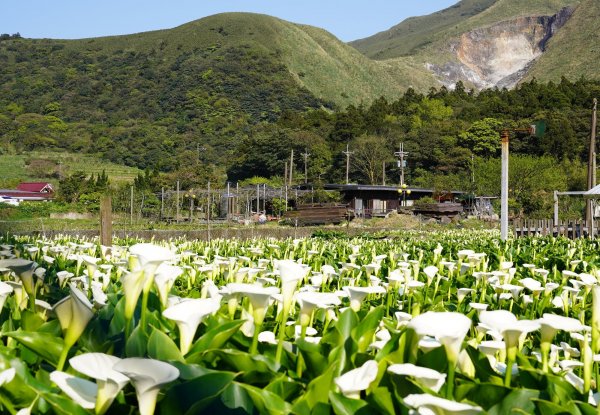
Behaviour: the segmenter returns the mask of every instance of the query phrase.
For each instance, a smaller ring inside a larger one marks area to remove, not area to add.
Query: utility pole
[[[210,181],[208,181],[207,184],[207,207],[206,211],[207,231],[207,238],[210,243],[211,238],[210,229],[210,214],[212,198],[211,197],[211,188]]]
[[[164,216],[164,187],[165,186],[161,187],[161,202],[160,215],[160,219],[163,220]]]
[[[349,151],[349,146],[347,143],[347,147],[346,151],[341,152],[346,155],[346,177],[345,175],[346,180],[346,184],[349,184],[349,173],[350,159],[350,155],[354,153],[352,152]]]
[[[384,187],[386,184],[386,163],[384,160],[382,163],[382,178],[383,176],[382,183]]]
[[[509,138],[510,134],[508,130],[503,130],[501,134],[501,237],[502,241],[506,241],[508,234],[508,179],[509,157]]]
[[[180,184],[179,179],[176,184],[176,223],[179,223],[180,203]]]
[[[289,178],[289,186],[292,186],[293,174],[294,153],[294,152],[293,148],[291,151],[290,161]]]
[[[257,198],[257,214],[260,214],[260,186],[258,183],[256,188]]]
[[[134,195],[134,186],[131,186],[130,199],[130,224],[133,224],[133,213]]]
[[[394,153],[395,157],[399,158],[398,159],[398,166],[400,169],[400,186],[401,186],[405,183],[404,178],[404,171],[406,163],[405,159],[408,155],[409,153],[404,151],[404,144],[402,141],[400,144],[399,151]]]
[[[305,184],[308,182],[307,167],[308,158],[310,155],[307,150],[306,148],[305,151],[302,155],[304,159],[304,167],[305,181],[304,179]]]
[[[597,99],[594,97],[593,104],[592,115],[591,130],[589,148],[587,186],[588,190],[592,189],[596,184],[596,137],[597,115]],[[594,214],[592,200],[587,198],[586,203],[586,219],[590,232],[589,234],[592,238],[591,232],[592,228],[591,226]]]

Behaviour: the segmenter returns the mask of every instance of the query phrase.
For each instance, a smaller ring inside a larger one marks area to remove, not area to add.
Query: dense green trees
[[[409,153],[406,182],[445,191],[451,188],[470,190],[474,160],[489,160],[492,167],[498,154],[500,128],[524,127],[537,120],[545,120],[547,134],[541,138],[532,137],[511,141],[512,154],[537,157],[529,161],[551,168],[548,163],[577,171],[567,175],[551,174],[561,182],[548,181],[561,188],[581,189],[581,161],[586,161],[591,99],[600,96],[600,83],[582,80],[543,84],[535,81],[524,83],[513,90],[493,89],[475,93],[459,83],[454,90],[432,88],[426,95],[410,89],[394,102],[384,98],[338,110],[299,87],[275,55],[247,47],[223,48],[218,45],[179,52],[175,59],[162,60],[160,45],[145,50],[103,49],[92,41],[84,48],[74,48],[57,41],[10,39],[0,41],[0,152],[9,154],[33,150],[63,150],[94,154],[113,162],[161,172],[161,180],[180,181],[184,187],[203,187],[207,181],[221,183],[259,176],[267,178],[282,177],[292,149],[295,153],[294,178],[304,180],[304,152],[308,152],[308,180],[315,183],[341,182],[345,175],[345,158],[342,153],[348,144],[352,152],[350,178],[352,182],[381,183],[384,161],[388,177],[398,177],[393,154],[401,141]],[[474,190],[496,192],[494,174],[480,174]],[[544,204],[520,204],[525,213],[546,209]],[[487,176],[489,183],[481,183]]]

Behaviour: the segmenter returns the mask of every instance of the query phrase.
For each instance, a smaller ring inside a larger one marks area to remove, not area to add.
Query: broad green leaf
[[[455,397],[458,401],[467,400],[472,401],[486,410],[502,402],[505,397],[511,392],[511,389],[500,385],[485,383],[480,384],[470,383],[465,383],[457,387],[455,393]]]
[[[205,357],[212,361],[216,358],[220,358],[225,363],[236,371],[241,372],[252,372],[275,373],[278,371],[278,366],[274,360],[262,355],[251,355],[245,352],[233,349],[224,349],[222,350],[210,350],[205,353]]]
[[[329,399],[332,406],[335,414],[340,415],[353,415],[364,412],[369,413],[368,411],[358,412],[362,409],[366,409],[367,404],[364,400],[346,398],[346,397],[338,393],[333,392],[329,391]]]
[[[171,361],[170,363],[174,366],[179,370],[180,374],[179,378],[185,380],[190,380],[206,375],[210,373],[219,373],[225,371],[220,371],[207,368],[203,366],[195,364],[187,364],[183,362],[179,361]]]
[[[323,374],[313,379],[307,386],[306,391],[300,399],[300,401],[305,401],[310,409],[314,408],[319,402],[324,403],[329,403],[329,392],[334,384],[334,378],[337,370],[335,361]]]
[[[260,414],[278,415],[291,413],[291,405],[272,392],[249,385],[235,382],[246,391],[252,400],[254,405]]]
[[[535,409],[534,399],[538,398],[540,391],[528,389],[515,389],[507,395],[501,402],[495,405],[488,410],[488,415],[506,415],[518,413],[533,413]]]
[[[5,335],[14,339],[26,347],[30,349],[53,365],[57,364],[64,345],[63,339],[48,333],[40,332],[15,331],[15,332],[4,333]]]
[[[281,375],[266,386],[264,389],[274,393],[279,396],[286,401],[290,401],[294,400],[296,396],[302,389],[302,385],[289,377]]]
[[[249,414],[253,414],[254,405],[247,391],[238,384],[239,383],[232,382],[226,388],[221,395],[221,401],[226,407],[230,409],[234,409],[241,408]]]
[[[190,414],[202,413],[202,410],[209,406],[213,400],[217,399],[220,395],[231,383],[236,375],[226,372],[218,372],[208,374],[172,387],[168,391],[160,406],[165,413]]]
[[[317,376],[327,368],[328,362],[322,347],[318,344],[310,343],[305,340],[298,339],[296,342],[298,349],[302,355],[308,371],[313,377]]]
[[[397,412],[394,407],[393,400],[392,396],[388,389],[383,387],[378,387],[371,392],[367,397],[367,401],[375,408],[377,408],[377,412],[383,414],[393,415]]]
[[[147,349],[148,337],[144,332],[141,327],[142,326],[137,326],[133,331],[127,340],[126,347],[126,353],[127,357],[144,357],[146,353]]]
[[[37,331],[44,323],[44,319],[38,314],[26,309],[21,312],[21,326],[24,331]]]
[[[501,385],[503,381],[498,375],[491,367],[488,358],[482,353],[468,344],[465,349],[474,365],[477,379],[483,382],[493,382],[493,379],[499,380]]]
[[[359,352],[365,352],[374,339],[374,335],[383,317],[385,310],[384,306],[379,306],[370,311],[367,315],[355,328],[351,330],[352,336],[357,343]]]
[[[147,348],[148,356],[159,360],[168,361],[179,361],[183,363],[184,359],[179,349],[173,340],[168,335],[157,329],[153,328],[149,338]]]
[[[566,406],[562,406],[548,401],[535,399],[534,402],[537,409],[539,413],[546,415],[581,415],[581,413],[577,407],[574,403]]]
[[[335,325],[338,332],[341,337],[340,340],[340,344],[344,342],[348,338],[351,336],[352,329],[358,325],[359,320],[357,315],[352,309],[348,308],[339,316],[338,320]]]
[[[192,361],[195,359],[194,355],[198,353],[202,353],[207,350],[212,349],[219,349],[235,334],[244,323],[244,320],[236,320],[234,321],[228,322],[212,329],[203,334],[193,345],[187,355]]]
[[[44,393],[43,396],[44,400],[48,403],[56,414],[67,415],[88,415],[89,413],[84,409],[69,398],[59,395],[51,393]]]

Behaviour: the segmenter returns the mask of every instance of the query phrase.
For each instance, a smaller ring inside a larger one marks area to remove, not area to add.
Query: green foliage
[[[476,121],[464,132],[460,134],[460,144],[465,147],[472,149],[473,153],[479,156],[485,157],[489,157],[497,155],[500,148],[500,131],[503,125],[502,121],[492,118],[485,118],[482,120]]]

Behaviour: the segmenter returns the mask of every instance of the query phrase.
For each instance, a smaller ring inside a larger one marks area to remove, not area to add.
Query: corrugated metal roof
[[[600,185],[598,185],[587,191],[583,194],[584,198],[591,198],[595,199],[600,198]]]

